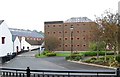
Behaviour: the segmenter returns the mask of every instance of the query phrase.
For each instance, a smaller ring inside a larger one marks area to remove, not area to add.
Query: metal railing
[[[27,69],[21,69],[7,68],[0,68],[1,72],[2,72],[1,75],[3,77],[120,77],[120,71],[118,67],[116,70],[31,70],[28,66]]]

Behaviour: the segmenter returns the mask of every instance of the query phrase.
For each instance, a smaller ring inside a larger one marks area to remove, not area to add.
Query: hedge
[[[85,56],[96,56],[97,55],[97,51],[93,51],[91,52],[83,52],[81,53]],[[98,52],[100,56],[104,56],[105,54],[105,51],[100,51]],[[114,53],[109,51],[109,52],[106,53],[108,55],[114,55]]]
[[[51,57],[52,56],[56,56],[56,53],[52,52],[48,53],[46,53],[46,56]]]
[[[65,57],[66,60],[71,60],[78,61],[83,58],[81,57],[84,55],[76,54],[72,54],[69,56]]]

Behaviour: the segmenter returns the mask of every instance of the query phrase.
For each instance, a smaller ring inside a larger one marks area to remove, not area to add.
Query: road
[[[30,69],[50,69],[65,70],[114,70],[112,69],[104,68],[93,66],[81,64],[77,63],[69,62],[64,59],[64,57],[54,57],[40,58],[35,58],[34,55],[39,52],[37,51],[29,51],[31,52],[24,53],[20,55],[19,55],[15,58],[8,62],[2,65],[2,67],[18,68],[23,68],[30,67]]]

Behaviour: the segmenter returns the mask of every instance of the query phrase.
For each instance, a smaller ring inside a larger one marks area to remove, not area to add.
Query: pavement
[[[2,67],[17,68],[22,68],[26,69],[26,67],[30,67],[30,69],[48,69],[63,70],[113,70],[115,69],[102,67],[92,65],[79,63],[66,61],[64,57],[54,57],[40,58],[36,58],[34,57],[36,53],[37,55],[38,51],[29,51],[31,52],[27,52],[17,56],[17,57],[6,63],[2,65]]]

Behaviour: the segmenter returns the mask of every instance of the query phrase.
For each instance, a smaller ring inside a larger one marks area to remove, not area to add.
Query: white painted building
[[[14,52],[16,52],[16,46],[18,46],[18,49],[22,50],[26,50],[30,49],[30,50],[39,48],[40,46],[43,42],[44,36],[41,34],[34,31],[19,29],[17,29],[9,28],[12,34],[13,37],[14,35],[14,42],[15,40],[16,35],[19,39],[19,41],[16,41],[19,43],[15,43],[18,45],[14,45]]]
[[[0,20],[0,59],[3,59],[1,58],[3,57],[13,53],[13,49],[12,36],[10,31],[7,25],[4,20]],[[1,60],[0,61],[1,64]]]
[[[18,36],[16,36],[12,35],[13,48],[13,52],[20,52],[21,51],[21,47],[20,38],[19,40]]]
[[[27,50],[29,49],[27,48],[31,49],[31,45],[25,40],[25,37],[21,37],[22,41],[21,39],[21,46],[22,48],[20,49]]]

